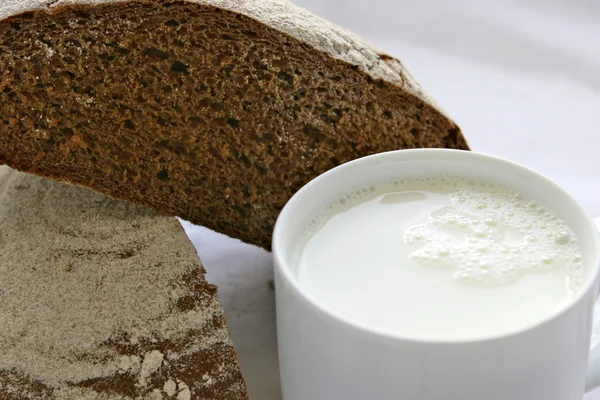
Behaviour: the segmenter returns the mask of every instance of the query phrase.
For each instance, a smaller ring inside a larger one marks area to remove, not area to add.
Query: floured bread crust
[[[206,282],[202,265],[178,220],[83,189],[0,167],[0,399],[246,399],[247,395],[215,287]]]

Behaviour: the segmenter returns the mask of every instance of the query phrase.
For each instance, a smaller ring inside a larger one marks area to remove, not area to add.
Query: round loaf
[[[280,209],[294,192],[315,176],[343,162],[377,152],[414,147],[468,148],[459,128],[417,84],[398,60],[378,51],[351,34],[284,1],[212,0],[208,1],[88,0],[7,0],[0,7],[0,161],[17,169],[67,181],[183,218],[253,244],[269,248],[272,228]]]

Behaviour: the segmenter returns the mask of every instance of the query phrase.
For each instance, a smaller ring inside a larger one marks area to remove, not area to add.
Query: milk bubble
[[[450,254],[450,250],[446,247],[442,247],[438,249],[438,254],[441,256],[446,256]]]
[[[555,240],[557,244],[563,245],[567,244],[570,240],[571,239],[571,235],[569,231],[561,231],[555,235]]]
[[[543,263],[548,264],[552,264],[554,260],[553,259],[551,256],[543,256],[542,259]]]

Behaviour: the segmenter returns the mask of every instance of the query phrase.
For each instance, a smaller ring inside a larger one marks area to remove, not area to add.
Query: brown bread
[[[74,399],[121,400],[152,399],[195,400],[247,400],[245,385],[237,363],[215,287],[205,282],[203,266],[176,218],[166,216],[80,188],[13,171],[0,166],[0,400]]]
[[[398,60],[377,51],[353,35],[282,0],[192,0],[186,1],[112,0],[2,0],[0,12],[0,161],[18,169],[88,187],[109,195],[184,218],[268,249],[274,221],[286,200],[310,178],[343,162],[372,153],[402,148],[437,147],[468,149],[460,130],[421,89]]]

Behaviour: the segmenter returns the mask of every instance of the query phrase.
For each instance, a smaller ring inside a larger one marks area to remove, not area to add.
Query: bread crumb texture
[[[468,149],[460,130],[407,73],[399,61],[376,50],[349,33],[282,0],[253,1],[231,0],[193,1],[78,1],[4,0],[0,6],[0,138],[0,161],[20,170],[70,182],[183,218],[269,249],[273,225],[280,210],[292,194],[313,177],[341,163],[373,153],[403,148],[436,147]]]
[[[216,292],[216,288],[205,281],[203,267],[178,220],[80,188],[13,171],[0,166],[0,399],[247,399],[246,391]]]

